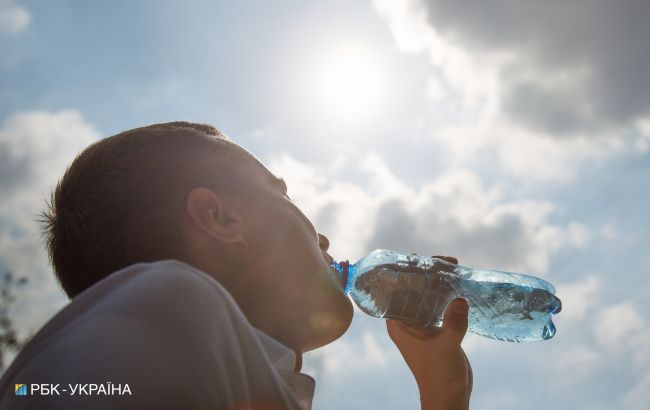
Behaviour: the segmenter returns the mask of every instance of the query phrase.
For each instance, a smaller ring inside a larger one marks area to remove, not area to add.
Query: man
[[[71,164],[53,194],[49,209],[44,215],[44,235],[55,274],[71,302],[36,334],[5,374],[0,384],[0,408],[251,409],[310,408],[315,381],[300,372],[303,353],[333,342],[347,330],[354,311],[330,265],[329,242],[290,200],[285,182],[267,170],[257,159],[210,126],[177,121],[134,129],[100,141],[87,148]],[[412,370],[420,390],[423,409],[467,409],[472,385],[471,367],[460,345],[467,328],[467,304],[459,299],[448,308],[443,329],[437,336],[388,320],[388,332]],[[29,397],[16,395],[21,384],[27,384]]]

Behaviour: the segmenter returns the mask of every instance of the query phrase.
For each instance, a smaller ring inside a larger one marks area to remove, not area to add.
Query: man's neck
[[[302,366],[302,352],[297,350],[294,350],[295,356],[296,357],[295,362],[295,366],[294,371],[298,373],[301,370]]]

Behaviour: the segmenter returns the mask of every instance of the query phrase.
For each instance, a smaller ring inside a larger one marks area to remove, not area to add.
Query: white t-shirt
[[[310,408],[315,385],[314,380],[307,375],[294,372],[295,353],[272,338],[251,326],[229,293],[215,279],[186,264],[173,259],[151,263],[139,263],[114,273],[77,296],[42,328],[23,349],[0,380],[0,410],[29,408],[70,409],[289,409]],[[25,384],[21,391],[28,395],[17,395],[18,384]]]

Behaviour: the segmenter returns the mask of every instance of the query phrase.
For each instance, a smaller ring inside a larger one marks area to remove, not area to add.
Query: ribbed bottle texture
[[[350,295],[360,309],[371,316],[402,320],[415,325],[431,328],[442,328],[444,311],[452,299],[463,297],[469,303],[469,330],[477,334],[499,340],[516,342],[544,340],[552,338],[556,331],[551,317],[561,311],[561,301],[555,295],[555,287],[542,279],[520,274],[463,267],[437,258],[377,249],[351,266],[348,262],[335,262],[331,265],[338,271],[344,284],[345,292]]]

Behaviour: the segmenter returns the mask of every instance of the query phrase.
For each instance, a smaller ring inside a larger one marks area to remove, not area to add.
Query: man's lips
[[[334,268],[330,266],[330,269],[335,278],[337,283],[341,286],[341,288],[343,287],[341,283],[341,279],[339,274],[337,270]]]
[[[339,272],[331,265],[334,263],[334,259],[328,254],[327,253],[323,253],[325,260],[326,260],[331,271],[340,287],[343,289],[343,285],[341,281],[341,278]]]

